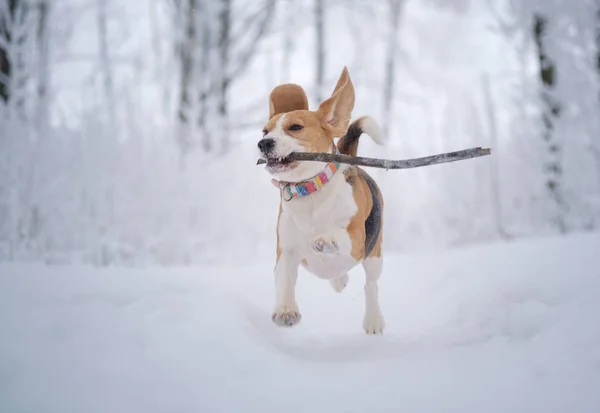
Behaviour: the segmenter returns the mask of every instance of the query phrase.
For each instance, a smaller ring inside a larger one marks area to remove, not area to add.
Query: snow
[[[297,295],[303,322],[291,329],[275,326],[269,317],[273,302],[272,259],[257,259],[255,264],[234,263],[187,268],[95,268],[83,266],[46,266],[30,264],[0,264],[0,411],[9,413],[200,412],[562,412],[592,413],[600,411],[600,322],[600,234],[586,234],[557,239],[529,240],[443,252],[387,256],[380,287],[381,305],[388,325],[384,336],[367,336],[362,332],[363,275],[359,269],[351,273],[349,286],[341,295],[334,292],[328,283],[301,271]]]

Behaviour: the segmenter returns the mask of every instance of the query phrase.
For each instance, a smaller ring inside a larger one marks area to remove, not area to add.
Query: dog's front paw
[[[298,310],[297,306],[277,306],[272,315],[273,322],[281,326],[289,327],[295,325],[299,323],[301,319],[301,315]]]
[[[385,327],[385,321],[381,313],[377,312],[378,313],[367,313],[364,318],[363,325],[364,330],[368,334],[376,334],[374,335],[383,334]]]
[[[332,236],[322,235],[314,239],[312,246],[315,251],[320,253],[329,254],[335,254],[339,252],[339,248],[338,243],[334,240]]]

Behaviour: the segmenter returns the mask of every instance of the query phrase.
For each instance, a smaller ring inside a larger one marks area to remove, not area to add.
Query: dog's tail
[[[359,118],[350,124],[345,135],[339,139],[337,146],[340,153],[347,155],[355,156],[357,155],[359,139],[362,134],[365,133],[371,137],[377,144],[383,145],[384,142],[379,125],[371,116],[364,116]]]

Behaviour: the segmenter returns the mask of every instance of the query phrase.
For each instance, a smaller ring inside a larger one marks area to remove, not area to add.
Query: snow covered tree
[[[247,7],[236,9],[234,0],[175,0],[175,29],[180,31],[176,37],[176,47],[180,70],[178,117],[183,130],[179,135],[181,152],[185,155],[196,143],[192,137],[197,135],[193,131],[198,131],[201,141],[202,150],[207,153],[216,150],[221,153],[226,152],[229,146],[229,92],[234,82],[246,71],[251,60],[255,56],[258,45],[269,29],[269,22],[275,10],[275,0],[262,0],[254,11]],[[235,11],[247,13],[240,16]]]
[[[175,27],[179,28],[183,22],[183,31],[180,35],[176,36],[177,42],[176,49],[179,60],[180,76],[178,106],[178,116],[181,123],[188,124],[194,107],[192,100],[193,91],[192,84],[193,79],[195,55],[197,47],[197,17],[198,9],[197,0],[175,0]],[[190,139],[187,133],[178,133],[178,141],[182,155],[188,152],[190,145]]]
[[[556,83],[556,65],[548,55],[546,33],[549,20],[547,16],[537,12],[533,17],[533,31],[539,62],[539,75],[541,83],[541,97],[544,107],[542,116],[543,128],[543,138],[547,145],[548,150],[546,167],[547,187],[555,204],[556,210],[553,220],[561,234],[567,231],[565,220],[566,208],[566,202],[564,198],[562,183],[562,176],[563,170],[560,160],[561,146],[554,132],[556,121],[561,111],[561,106],[553,93]]]
[[[4,102],[9,109],[9,114],[14,113],[20,117],[25,118],[27,85],[31,77],[31,62],[32,56],[30,46],[34,40],[31,29],[36,26],[33,22],[32,3],[28,0],[0,0],[0,100]]]
[[[522,56],[522,71],[519,82],[521,91],[529,90],[533,85],[537,90],[535,96],[521,92],[514,105],[523,107],[522,114],[529,119],[530,126],[521,123],[520,130],[535,128],[534,132],[523,135],[520,139],[539,139],[544,145],[535,149],[531,146],[530,159],[534,158],[543,174],[544,195],[534,197],[539,209],[536,215],[543,217],[559,234],[582,228],[593,228],[598,218],[598,209],[593,206],[595,194],[600,186],[600,166],[596,143],[600,134],[600,123],[596,113],[600,111],[597,48],[593,46],[597,35],[598,5],[597,0],[585,0],[578,2],[566,2],[562,0],[508,0],[500,3],[507,6],[509,17],[501,18],[501,28],[508,40],[514,42],[515,52]],[[536,64],[536,77],[532,79],[529,68]],[[495,16],[501,16],[499,5]]]

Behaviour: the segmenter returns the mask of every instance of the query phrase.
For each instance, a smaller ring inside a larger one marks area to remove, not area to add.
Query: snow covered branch
[[[286,158],[287,161],[307,161],[330,162],[337,162],[346,164],[387,169],[406,169],[452,162],[484,156],[491,154],[491,149],[478,147],[469,149],[418,158],[403,160],[389,160],[376,158],[360,157],[339,154],[319,153],[293,153]],[[257,165],[266,163],[266,159],[258,159]]]
[[[244,52],[240,54],[236,67],[229,72],[226,80],[228,83],[240,76],[247,68],[250,61],[254,56],[262,38],[264,37],[269,27],[269,23],[275,10],[275,0],[268,0],[260,11],[257,17],[262,16],[261,20],[256,22],[256,27],[255,32],[251,39],[245,47]],[[250,18],[246,27],[252,27],[250,25],[256,18]],[[244,33],[244,37],[250,37],[248,33]]]

